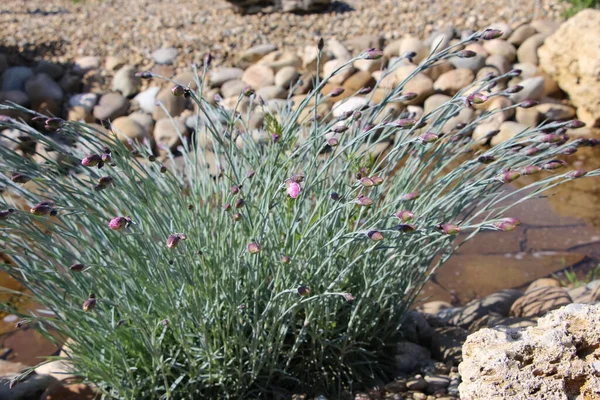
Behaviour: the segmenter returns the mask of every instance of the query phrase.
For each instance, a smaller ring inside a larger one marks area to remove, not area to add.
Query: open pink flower
[[[289,181],[285,184],[287,184],[287,190],[286,188],[287,193],[290,197],[294,199],[298,198],[299,194],[300,194],[301,188],[299,183],[294,181]]]

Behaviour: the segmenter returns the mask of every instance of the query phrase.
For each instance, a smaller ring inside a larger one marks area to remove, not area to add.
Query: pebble
[[[9,67],[11,68],[6,69],[2,75],[2,83],[0,89],[2,91],[12,91],[16,90],[20,91],[24,91],[27,80],[33,76],[33,71],[31,68],[22,66]]]
[[[149,138],[152,134],[154,127],[154,121],[151,115],[142,111],[137,111],[128,115],[128,117],[136,122],[144,128],[145,136]]]
[[[544,77],[534,77],[523,80],[518,84],[524,88],[520,92],[509,95],[509,97],[515,104],[521,102],[525,100],[537,100],[541,99],[544,93]]]
[[[517,56],[520,63],[530,63],[535,65],[539,65],[539,59],[537,53],[538,48],[542,46],[547,36],[548,35],[542,34],[535,34],[524,41],[520,46],[517,51]]]
[[[157,121],[168,116],[175,117],[181,114],[185,108],[186,104],[186,99],[182,96],[174,96],[170,89],[166,88],[161,90],[158,94],[156,98],[156,104],[152,112],[153,119]],[[162,106],[158,104],[162,104]]]
[[[277,46],[273,44],[261,44],[249,48],[241,52],[237,59],[237,63],[245,65],[251,64],[256,62],[266,55],[276,50],[277,50]]]
[[[188,130],[184,122],[181,121],[175,118],[174,123],[168,118],[162,118],[164,119],[157,120],[155,125],[153,134],[156,144],[165,146],[172,150],[175,150],[177,146],[181,144],[180,133],[183,137],[187,136]]]
[[[100,98],[98,104],[94,107],[93,112],[94,117],[99,120],[113,120],[119,117],[126,115],[129,105],[128,100],[119,93],[112,92],[104,94]]]
[[[56,63],[43,60],[42,59],[35,67],[33,71],[36,74],[43,73],[48,75],[51,79],[56,80],[60,79],[64,73],[64,68],[60,65]]]
[[[498,71],[499,74],[504,74],[508,72],[512,69],[512,65],[507,58],[501,55],[496,54],[492,54],[486,58],[485,65],[493,67]]]
[[[324,79],[328,77],[335,71],[339,68],[342,68],[334,75],[329,78],[329,82],[332,84],[341,85],[356,71],[352,65],[345,65],[347,61],[336,59],[328,61],[324,64],[323,69],[323,77]]]
[[[532,27],[532,26],[528,24],[524,24],[514,30],[513,32],[507,40],[510,43],[517,47],[521,45],[525,40],[537,33],[536,29]]]
[[[152,57],[154,61],[158,64],[165,64],[170,65],[174,63],[178,55],[178,50],[172,47],[162,48],[156,50],[152,53]]]
[[[428,76],[422,73],[419,73],[416,75],[406,83],[403,90],[405,93],[412,92],[417,94],[416,98],[405,103],[409,104],[414,105],[423,103],[425,99],[434,93],[434,84],[432,79]]]
[[[257,90],[264,87],[274,85],[274,73],[272,69],[264,65],[256,64],[246,69],[243,74],[241,78],[246,84],[253,88]]]
[[[486,63],[486,59],[484,55],[480,54],[477,54],[473,57],[469,58],[451,57],[449,61],[455,68],[468,69],[475,73],[481,69]]]
[[[503,142],[528,129],[528,126],[517,122],[511,121],[504,121],[500,126],[500,132],[495,136],[491,140],[491,145],[494,146]]]
[[[147,133],[143,126],[142,126],[132,118],[129,116],[124,116],[115,119],[112,123],[112,130],[116,135],[121,142],[126,143],[130,140],[136,141],[141,143],[144,139],[148,137]]]
[[[86,56],[75,59],[74,64],[73,71],[77,73],[82,75],[88,72],[99,68],[100,64],[100,58],[95,56]]]
[[[271,68],[275,72],[277,72],[284,67],[291,66],[295,68],[299,68],[301,64],[300,58],[295,54],[288,51],[275,51],[268,54],[259,60],[257,64],[265,66]]]
[[[98,394],[96,390],[93,389],[89,386],[82,383],[75,383],[71,384],[57,384],[50,387],[42,394],[39,400],[93,400],[98,398]]]
[[[161,89],[157,86],[153,86],[148,88],[136,95],[133,99],[139,106],[141,109],[147,113],[152,113],[154,109],[156,104],[156,100],[157,96]]]
[[[244,73],[244,70],[240,68],[232,68],[223,67],[219,68],[216,68],[210,71],[209,76],[209,83],[211,87],[219,87],[226,82],[232,80],[241,79]]]
[[[420,375],[416,375],[414,378],[407,380],[406,385],[406,386],[408,390],[421,391],[426,389],[428,385],[426,380]]]
[[[431,394],[442,389],[446,389],[450,383],[450,379],[448,376],[440,375],[436,375],[432,376],[425,376],[424,378],[427,384],[427,389],[426,387],[427,393]]]
[[[293,66],[287,66],[280,69],[275,75],[274,81],[275,85],[282,87],[287,89],[296,82],[300,75],[297,71]]]
[[[86,112],[91,113],[98,100],[98,97],[96,93],[81,93],[70,96],[68,101],[69,107],[79,107],[83,108]]]
[[[261,88],[256,91],[257,96],[262,97],[265,101],[273,99],[284,99],[287,97],[288,91],[282,87],[275,85],[267,86]]]
[[[361,110],[366,107],[369,103],[368,98],[363,96],[355,96],[345,100],[339,101],[335,103],[332,108],[332,114],[334,118],[336,118],[348,113]]]
[[[433,86],[434,89],[442,92],[449,95],[453,95],[455,94],[472,83],[475,77],[473,71],[469,69],[454,69],[443,74],[436,80]]]
[[[127,65],[117,71],[113,78],[111,90],[115,91],[119,91],[123,96],[128,97],[132,96],[138,93],[141,86],[141,81],[139,77],[135,76],[137,71],[135,67]]]

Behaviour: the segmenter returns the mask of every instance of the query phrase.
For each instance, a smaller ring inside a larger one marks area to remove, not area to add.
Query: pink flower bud
[[[370,178],[375,186],[380,186],[385,181],[379,176],[374,176]]]
[[[348,130],[349,129],[348,126],[344,125],[337,125],[332,128],[332,131],[337,134],[340,134]]]
[[[242,215],[239,213],[234,213],[232,217],[232,219],[236,222],[240,221],[242,219]]]
[[[471,94],[467,97],[467,102],[470,104],[481,104],[485,103],[488,99],[488,97],[482,93],[476,92]]]
[[[410,192],[400,197],[400,200],[403,201],[411,201],[419,197],[421,193],[417,192]]]
[[[255,171],[254,170],[250,170],[249,172],[248,170],[247,177],[248,179],[252,179],[255,174]]]
[[[207,67],[209,67],[211,65],[213,58],[211,54],[212,53],[205,53],[204,57],[203,58],[203,64]]]
[[[505,90],[505,93],[510,94],[518,93],[519,92],[523,90],[523,86],[517,85],[513,85]]]
[[[128,227],[131,222],[132,224],[132,221],[130,217],[126,217],[121,216],[117,217],[114,217],[109,223],[109,229],[114,230],[121,230]]]
[[[174,96],[179,97],[184,95],[185,94],[185,90],[183,86],[179,85],[175,85],[171,90]]]
[[[101,162],[102,162],[102,158],[100,155],[96,154],[89,154],[81,161],[81,165],[88,167],[93,167],[97,165]]]
[[[83,264],[79,263],[74,263],[69,268],[71,271],[76,272],[80,272],[84,270],[85,268],[85,266]]]
[[[498,221],[493,223],[493,224],[498,230],[505,231],[511,231],[521,224],[521,222],[514,218],[508,217],[510,218],[504,218]]]
[[[252,242],[247,245],[247,251],[252,254],[256,254],[260,252],[261,248],[260,247],[257,243]]]
[[[338,139],[334,138],[331,138],[327,140],[327,144],[331,147],[335,147],[339,145],[339,143]]]
[[[175,233],[177,234],[173,234],[168,237],[166,246],[170,249],[177,247],[181,240],[186,240],[187,238],[186,234],[180,233]]]
[[[432,143],[439,139],[439,136],[435,134],[431,133],[426,133],[424,134],[419,136],[418,139],[422,142],[420,143],[424,144]]]
[[[298,198],[301,190],[299,183],[293,181],[289,181],[288,183],[287,181],[287,187],[286,191],[289,196],[293,199],[294,199]]]
[[[272,142],[274,143],[278,143],[280,141],[280,137],[277,133],[273,133],[271,136]]]
[[[45,121],[45,128],[49,130],[55,130],[61,127],[64,121],[62,119],[58,118],[50,118]]]
[[[91,311],[96,307],[97,303],[97,301],[95,296],[92,292],[92,294],[90,294],[88,299],[84,302],[82,307],[84,312]]]
[[[542,149],[534,147],[532,147],[525,150],[525,154],[528,156],[532,156],[537,154],[541,152],[542,150]]]
[[[478,157],[477,161],[484,164],[489,164],[495,161],[495,156],[485,154]]]
[[[367,235],[369,238],[370,239],[374,241],[380,241],[384,239],[384,237],[381,232],[374,230],[372,230],[368,232]]]
[[[368,197],[363,195],[359,195],[356,200],[356,203],[361,206],[366,207],[370,207],[375,202],[370,198]]]
[[[223,207],[224,211],[228,212],[229,211],[231,210],[231,205],[228,203],[224,204]]]
[[[587,174],[587,171],[579,169],[571,171],[566,176],[570,178],[573,179],[575,179],[581,177]]]
[[[484,40],[490,40],[498,38],[502,36],[503,32],[497,29],[486,29],[481,35],[480,37]]]
[[[363,87],[357,91],[357,94],[361,95],[365,95],[371,93],[373,89],[372,87]]]
[[[542,170],[540,167],[531,165],[532,166],[527,166],[519,169],[520,174],[525,176],[528,175],[533,175],[538,173],[542,171]]]
[[[414,126],[415,126],[416,122],[414,119],[407,118],[403,118],[394,122],[394,126],[395,125],[401,128],[410,128]]]
[[[235,204],[235,208],[238,209],[243,208],[245,204],[244,199],[239,198],[241,199],[236,200]]]
[[[535,100],[525,100],[519,104],[519,107],[526,109],[531,108],[539,104],[539,102]]]
[[[375,60],[379,59],[383,57],[383,51],[373,48],[369,48],[365,53],[364,59],[369,60]]]
[[[372,187],[374,186],[374,182],[369,178],[368,177],[364,177],[360,179],[361,184],[365,187]]]
[[[463,50],[459,51],[454,54],[456,57],[463,58],[472,58],[476,56],[477,54],[476,52],[469,50]]]
[[[443,224],[438,226],[438,230],[439,229],[445,234],[449,235],[453,235],[457,234],[461,231],[460,227],[454,224],[449,223],[447,224]]]
[[[567,146],[559,152],[560,154],[569,155],[575,154],[578,150],[575,146]]]
[[[255,90],[252,88],[248,86],[249,87],[245,87],[242,92],[244,96],[249,97],[255,94]]]
[[[16,183],[25,183],[31,180],[31,178],[23,174],[17,173],[13,175],[12,174],[11,180]]]
[[[344,293],[343,295],[344,299],[348,302],[351,302],[355,300],[355,297],[350,293]]]
[[[304,286],[299,286],[297,289],[298,294],[301,296],[307,296],[310,294],[310,290],[308,287]]]
[[[565,166],[566,164],[566,162],[561,160],[558,160],[554,159],[556,160],[551,160],[543,165],[542,166],[543,169],[548,170],[553,170],[561,168]]]
[[[234,186],[231,186],[230,191],[232,195],[235,195],[239,193],[240,191],[240,187],[236,185],[232,185]]]
[[[334,89],[330,92],[330,97],[336,97],[342,94],[345,90],[345,89],[341,87],[338,87]]]
[[[396,227],[400,232],[407,233],[411,233],[415,231],[416,231],[416,226],[412,224],[401,224]]]
[[[400,211],[395,214],[393,214],[403,222],[407,222],[413,220],[414,218],[414,213],[410,211],[406,210],[401,210],[403,211]]]
[[[289,256],[284,255],[284,256],[281,257],[281,261],[282,263],[287,265],[288,264],[292,261],[291,260]]]
[[[515,171],[504,171],[500,176],[500,178],[501,182],[505,183],[509,183],[514,181],[520,177],[521,175],[519,172]]]
[[[565,126],[565,128],[570,129],[578,129],[586,126],[587,125],[583,122],[579,120],[571,120],[573,121],[569,121]]]
[[[43,216],[48,215],[52,212],[53,208],[51,204],[49,204],[46,202],[42,202],[37,204],[33,207],[30,210],[31,213],[38,216]]]

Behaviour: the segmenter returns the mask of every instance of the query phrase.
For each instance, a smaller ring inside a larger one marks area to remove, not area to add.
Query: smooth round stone
[[[490,54],[481,43],[471,43],[465,46],[465,50],[469,50],[481,55],[487,58]]]
[[[516,48],[513,45],[506,41],[501,39],[492,39],[494,40],[484,41],[483,45],[490,55],[500,55],[506,58],[509,62],[513,62],[515,60],[517,52]]]
[[[507,40],[511,35],[513,33],[513,29],[507,23],[503,22],[496,22],[498,23],[493,23],[483,29],[496,29],[502,31],[502,35],[498,38],[502,40]]]
[[[485,64],[485,57],[480,54],[476,54],[474,57],[468,58],[450,57],[449,61],[455,68],[460,69],[469,69],[475,73],[481,69]]]
[[[343,68],[334,75],[329,78],[329,83],[336,85],[342,85],[348,78],[354,74],[355,70],[352,65],[344,65],[348,62],[338,59],[334,59],[336,60],[331,60],[325,63],[323,67],[323,78],[327,77],[339,68]]]
[[[534,77],[539,75],[539,69],[536,65],[529,63],[517,63],[512,66],[513,69],[518,69],[522,71],[520,76],[518,76],[522,79],[525,79]]]
[[[78,58],[74,61],[74,65],[73,70],[74,72],[82,75],[88,72],[99,68],[100,64],[100,58],[95,56],[84,56]]]
[[[428,114],[432,112],[436,109],[449,101],[453,97],[443,94],[434,94],[425,100],[424,105],[424,114]]]
[[[16,90],[9,91],[0,91],[0,103],[9,102],[15,103],[22,106],[27,106],[29,103],[29,99],[26,93],[22,91]],[[1,110],[4,111],[6,110]]]
[[[195,90],[199,87],[198,86],[196,82],[196,78],[195,74],[191,71],[184,71],[176,75],[173,79],[176,83],[182,86],[192,88],[190,89]]]
[[[486,58],[486,63],[485,61],[486,66],[493,66],[498,70],[500,74],[504,74],[510,71],[512,68],[510,61],[504,56],[497,54],[493,54]]]
[[[123,96],[128,97],[132,96],[139,92],[141,84],[140,78],[136,76],[137,69],[130,65],[126,65],[120,69],[116,72],[113,78],[111,90],[121,92]]]
[[[186,103],[186,99],[182,96],[174,96],[171,89],[165,88],[160,91],[157,96],[156,100],[156,104],[153,110],[153,119],[157,121],[160,119],[168,117],[169,115],[173,117],[180,115],[184,111]],[[162,103],[167,112],[166,114],[164,109],[157,103]]]
[[[178,54],[178,50],[172,47],[168,48],[163,48],[155,50],[152,54],[153,60],[158,64],[165,64],[169,65],[173,64]]]
[[[154,127],[154,121],[151,115],[142,111],[137,111],[128,115],[128,117],[136,122],[144,128],[145,133],[147,137],[150,137],[153,131]]]
[[[437,53],[441,51],[447,49],[450,44],[450,43],[452,36],[442,33],[440,33],[433,37],[429,50],[433,53]]]
[[[105,68],[111,71],[114,71],[121,68],[122,67],[126,64],[126,60],[118,56],[107,56],[105,62]]]
[[[475,77],[473,72],[469,69],[456,69],[447,72],[443,74],[435,81],[434,85],[434,89],[438,90],[450,95],[453,95],[473,82]]]
[[[509,95],[509,98],[515,103],[519,103],[525,100],[540,100],[544,93],[544,77],[534,77],[523,80],[518,84],[524,88],[520,92]]]
[[[81,91],[82,82],[80,76],[71,74],[65,74],[58,83],[61,87],[65,93],[77,93]]]
[[[346,60],[351,59],[352,55],[348,49],[338,40],[333,38],[328,41],[326,47],[327,51],[333,54],[334,58],[339,59]]]
[[[280,69],[276,74],[274,80],[276,85],[287,89],[291,86],[297,81],[300,76],[296,69],[292,66],[287,66]]]
[[[109,119],[113,120],[126,114],[129,107],[129,101],[119,93],[112,92],[103,95],[96,106],[94,107],[93,114],[96,119],[103,120]]]
[[[399,56],[403,56],[404,54],[412,52],[417,53],[413,59],[414,62],[418,64],[428,56],[429,50],[425,44],[418,38],[412,36],[408,36],[403,38],[399,49]]]
[[[121,142],[126,143],[130,140],[141,142],[143,141],[143,139],[148,137],[146,130],[137,122],[133,119],[127,116],[123,116],[115,119],[112,123],[112,131],[118,138]]]
[[[528,129],[528,126],[517,122],[509,121],[504,121],[500,126],[500,132],[495,136],[491,140],[491,145],[494,146],[512,138],[518,134]]]
[[[4,54],[0,53],[0,75],[6,70],[10,67],[9,66],[8,57]]]
[[[36,74],[43,73],[48,75],[54,80],[58,80],[63,76],[64,72],[64,68],[60,65],[56,63],[45,61],[40,61],[36,66],[33,71]]]
[[[33,71],[31,68],[22,66],[9,67],[11,68],[6,69],[2,75],[2,84],[0,88],[1,91],[12,91],[16,90],[20,91],[24,91],[27,80],[33,76]]]
[[[270,86],[274,84],[274,74],[273,69],[264,65],[256,64],[251,66],[245,70],[242,76],[242,80],[248,85],[257,90],[263,87]]]
[[[94,118],[90,111],[80,106],[75,106],[68,109],[67,120],[74,121],[83,121],[89,123],[94,121]]]
[[[237,62],[245,65],[257,62],[259,60],[266,55],[272,52],[277,50],[277,46],[273,44],[261,44],[252,47],[242,52],[239,56]]]
[[[238,79],[234,79],[236,80],[231,80],[226,82],[221,86],[220,91],[223,97],[226,98],[230,97],[239,96],[248,86],[246,83]]]
[[[532,26],[528,24],[524,24],[515,29],[507,40],[510,43],[517,47],[521,45],[525,40],[537,33],[536,29],[532,27]]]
[[[383,48],[384,55],[388,58],[398,57],[400,54],[400,50],[402,43],[403,39],[398,39],[391,42]]]
[[[529,63],[535,65],[539,65],[539,59],[537,53],[538,48],[542,46],[547,36],[548,35],[542,34],[535,34],[524,41],[521,45],[517,51],[518,60],[522,63]]]
[[[133,99],[138,104],[141,109],[147,113],[152,113],[154,109],[156,104],[156,100],[157,96],[160,91],[160,87],[156,86],[152,86],[154,87],[150,87],[136,95]]]
[[[362,110],[370,104],[367,98],[362,96],[355,96],[345,100],[339,101],[335,103],[332,108],[332,115],[336,118],[350,112]]]
[[[221,67],[223,68],[217,68],[213,70],[209,73],[209,83],[211,87],[219,87],[226,82],[232,80],[241,79],[245,71],[240,68]]]
[[[448,60],[443,60],[438,62],[437,62],[431,67],[425,70],[424,74],[428,76],[435,81],[443,74],[455,68]]]
[[[372,60],[360,59],[354,61],[353,65],[357,70],[364,71],[371,73],[372,72],[379,71],[384,68],[387,63],[387,59],[384,57],[376,60]]]
[[[363,71],[357,71],[345,81],[343,87],[351,91],[355,91],[364,87],[371,87],[375,84],[375,80],[373,76],[369,72]],[[391,76],[393,77],[394,75],[392,72]]]
[[[434,93],[434,87],[433,80],[429,77],[423,73],[419,73],[407,82],[403,88],[403,92],[406,93],[412,92],[417,94],[416,98],[410,101],[407,101],[404,103],[414,105],[423,103],[425,99]]]
[[[556,32],[556,30],[560,27],[561,23],[557,21],[549,20],[534,20],[529,24],[538,32],[546,35],[550,35]]]
[[[98,98],[97,93],[81,93],[70,96],[68,103],[70,107],[81,107],[88,112],[92,112],[93,109],[97,102]]]
[[[157,121],[156,122],[154,130],[154,140],[158,146],[165,146],[172,150],[175,150],[177,146],[181,144],[181,139],[179,133],[183,137],[187,136],[188,132],[188,129],[183,121],[176,119],[172,121],[168,118],[164,118]]]
[[[291,66],[297,69],[300,67],[302,61],[296,54],[286,51],[275,51],[266,55],[259,60],[257,64],[265,66],[271,68],[275,72],[277,72],[284,67]]]
[[[395,75],[392,72],[384,76],[386,73],[386,71],[376,71],[371,74],[371,78],[375,80],[372,84],[366,85],[372,87],[376,82],[379,89],[390,89],[395,88],[397,84]],[[348,82],[352,77],[347,81],[345,82],[344,87],[348,87]],[[355,90],[361,89],[359,88],[353,89]],[[363,70],[359,72],[364,72]]]
[[[263,87],[256,91],[257,96],[260,96],[265,101],[273,99],[284,99],[287,97],[288,91],[282,87],[275,85]]]

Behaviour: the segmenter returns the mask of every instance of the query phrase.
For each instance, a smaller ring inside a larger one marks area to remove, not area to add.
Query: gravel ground
[[[328,11],[318,14],[301,15],[276,13],[238,16],[228,3],[222,0],[175,0],[169,1],[143,0],[85,0],[78,2],[71,0],[5,0],[0,3],[0,47],[7,47],[8,52],[28,58],[44,58],[65,63],[84,55],[102,56],[118,56],[139,67],[148,66],[151,62],[151,51],[161,47],[175,46],[179,51],[178,65],[201,61],[202,53],[209,51],[215,56],[217,63],[231,64],[236,52],[260,43],[272,43],[289,50],[301,48],[307,44],[313,44],[318,37],[335,37],[342,40],[361,35],[377,34],[390,41],[409,33],[422,37],[439,27],[450,25],[458,29],[479,29],[495,22],[505,22],[515,26],[534,19],[560,19],[560,14],[567,5],[561,0],[356,0],[336,1]]]

